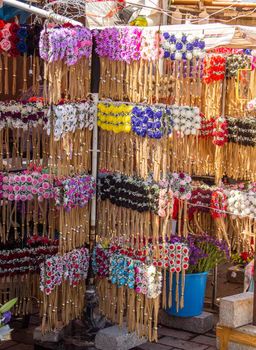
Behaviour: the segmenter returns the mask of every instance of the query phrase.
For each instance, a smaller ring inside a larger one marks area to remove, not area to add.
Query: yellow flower
[[[127,133],[131,131],[131,125],[130,124],[126,124],[125,126],[124,124],[124,132],[128,132]]]
[[[100,128],[102,124],[100,120],[98,120],[97,123],[97,124]]]
[[[115,107],[112,103],[111,105],[108,106],[108,111],[109,115],[111,112],[112,114]]]
[[[114,128],[112,129],[114,133],[119,133],[119,127],[120,126],[116,125],[112,127]]]
[[[106,115],[106,121],[107,123],[111,123],[111,115]]]
[[[130,123],[131,121],[131,116],[125,116],[124,119],[124,123]]]

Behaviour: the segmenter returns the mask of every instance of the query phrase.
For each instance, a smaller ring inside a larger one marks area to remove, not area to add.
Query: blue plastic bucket
[[[182,317],[192,317],[200,315],[202,313],[204,304],[205,292],[208,272],[204,272],[202,273],[190,274],[186,274],[185,277],[184,302],[184,307],[177,312],[176,309],[175,297],[176,293],[176,273],[173,277],[172,292],[172,307],[167,309],[166,312],[170,315]],[[180,274],[179,283],[179,296],[181,296],[181,276]],[[167,299],[168,301],[169,285],[169,280],[167,276]]]

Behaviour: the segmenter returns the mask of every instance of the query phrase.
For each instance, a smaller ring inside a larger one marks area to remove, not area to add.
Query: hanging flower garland
[[[110,256],[110,250],[107,248],[109,247],[105,248],[100,244],[99,244],[94,247],[94,248],[92,256],[92,266],[94,274],[101,278],[107,277],[109,276]]]
[[[237,54],[233,54],[226,57],[226,76],[227,78],[231,78],[237,76],[239,70],[247,68],[250,68],[251,62],[251,61],[250,57],[246,55]]]
[[[0,129],[11,127],[9,128],[20,128],[26,130],[30,127],[36,127],[45,123],[47,119],[46,114],[48,109],[41,101],[33,102],[21,102],[12,101],[8,102],[0,102]]]
[[[227,207],[229,212],[233,213],[235,216],[244,217],[249,217],[255,220],[256,216],[256,202],[255,191],[254,191],[250,189],[245,191],[239,190],[235,190],[235,189],[226,192],[228,198],[227,199],[228,205]]]
[[[3,193],[3,197],[11,201],[30,201],[36,199],[40,202],[46,199],[50,199],[54,197],[52,179],[49,174],[38,171],[33,171],[30,173],[10,174],[3,177],[3,187],[2,185]]]
[[[100,174],[99,177],[99,195],[102,200],[109,199],[111,203],[120,206],[141,212],[149,211],[158,212],[158,206],[159,186],[150,181],[146,181],[137,177],[131,177],[121,174],[110,174],[106,175]]]
[[[74,287],[78,285],[79,282],[86,279],[88,271],[89,263],[89,253],[87,248],[80,248],[67,253],[62,256],[58,255],[50,258],[40,265],[40,290],[47,295],[49,295],[53,292],[56,287],[62,284],[63,279],[69,281],[70,285]]]
[[[134,106],[123,104],[117,105],[110,103],[98,103],[98,112],[97,116],[98,120],[97,125],[103,129],[103,130],[112,131],[116,133],[123,132],[130,132],[131,128],[131,112]]]
[[[209,212],[210,210],[212,194],[212,190],[209,188],[198,187],[198,188],[192,191],[190,200],[189,201],[189,207],[188,211],[189,215],[189,219],[193,217],[194,213],[201,212]]]
[[[214,144],[218,146],[223,146],[228,140],[228,125],[227,121],[225,117],[217,117],[213,125],[213,144]]]
[[[172,190],[175,197],[180,199],[183,200],[188,200],[191,198],[192,186],[192,180],[190,176],[184,173],[173,173],[172,175],[171,173],[170,185]]]
[[[88,203],[94,196],[96,192],[96,185],[95,181],[93,177],[89,175],[77,175],[77,176],[61,179],[56,179],[55,182],[56,186],[54,189],[55,193],[54,198],[58,207],[64,206],[63,207],[66,211],[70,211],[73,208],[77,207],[82,208],[88,204]]]
[[[171,114],[173,116],[174,124],[174,130],[178,132],[183,136],[184,135],[196,135],[198,131],[201,127],[201,117],[199,111],[199,109],[195,107],[186,107],[170,106]]]
[[[135,106],[132,110],[132,116],[131,120],[132,124],[132,130],[139,136],[143,137],[147,136],[154,139],[161,139],[163,136],[168,135],[172,132],[173,122],[171,115],[171,110],[168,108],[153,106],[155,107],[145,106]]]
[[[220,81],[224,80],[226,67],[226,59],[224,56],[220,55],[209,55],[211,56],[206,56],[204,60],[204,73],[203,80],[207,85],[216,81]]]
[[[152,61],[159,60],[159,59],[164,57],[164,51],[162,47],[161,46],[163,38],[161,34],[159,32],[154,29],[144,29],[142,33],[141,48],[141,56],[142,60]]]
[[[200,126],[199,136],[203,138],[213,137],[214,126],[215,118],[206,119],[205,114],[204,116],[201,112],[200,114],[201,118],[201,128]]]
[[[174,34],[169,33],[164,31],[163,36],[164,40],[162,44],[162,48],[164,49],[164,57],[173,60],[191,60],[194,58],[203,58],[205,54],[205,45],[204,36],[201,34],[189,34],[181,32]]]
[[[51,117],[52,111],[48,108],[47,123],[45,127],[48,135],[50,135],[52,126],[53,128],[54,136],[54,140],[57,141],[64,137],[67,133],[73,133],[79,129],[81,130],[87,128],[92,131],[96,121],[96,106],[94,102],[88,100],[88,101],[76,103],[66,103],[53,106],[53,112],[54,118],[52,122]]]
[[[88,58],[91,56],[92,46],[92,35],[90,30],[84,27],[63,28],[59,28],[48,28],[44,29],[41,33],[39,45],[39,50],[41,58],[46,61],[50,63],[63,60],[68,66],[74,65],[83,57]]]
[[[228,141],[233,143],[237,143],[241,145],[255,147],[256,143],[256,121],[254,117],[236,118],[231,117],[227,117],[226,120],[227,120],[228,128]]]
[[[161,217],[166,217],[170,215],[172,213],[173,209],[174,202],[173,193],[169,185],[171,184],[166,180],[164,180],[159,183],[160,186],[159,197],[158,207],[159,205],[158,214]]]
[[[89,252],[87,248],[80,248],[82,249],[77,249],[73,250],[70,252],[66,253],[63,257],[63,262],[64,268],[63,272],[64,276],[64,279],[69,281],[70,285],[74,287],[78,285],[81,280],[86,280],[88,272],[89,264]]]
[[[42,239],[38,239],[36,244],[31,242],[30,242],[26,248],[19,248],[7,250],[1,250],[0,255],[0,276],[12,276],[29,273],[30,272],[34,273],[39,271],[39,267],[41,263],[50,257],[56,254],[58,250],[58,241],[54,241]]]
[[[211,201],[211,213],[212,217],[216,219],[218,218],[222,218],[226,217],[227,205],[227,197],[223,190],[219,189],[220,190],[213,191]]]
[[[98,31],[100,30],[94,30],[93,33],[96,43],[96,53],[101,57],[105,57],[110,59],[111,60],[116,61],[120,60],[121,56],[120,49],[120,38],[121,40],[120,30],[117,28],[105,28],[105,29]]]

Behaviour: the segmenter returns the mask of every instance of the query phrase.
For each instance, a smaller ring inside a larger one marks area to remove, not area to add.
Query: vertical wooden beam
[[[256,253],[255,251],[254,262],[254,272],[253,276],[254,280],[254,295],[253,312],[253,325],[256,326]]]

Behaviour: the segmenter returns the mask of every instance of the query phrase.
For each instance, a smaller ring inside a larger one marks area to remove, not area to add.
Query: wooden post
[[[256,326],[256,253],[255,251],[254,262],[254,272],[253,276],[254,280],[254,295],[253,312],[253,325]]]

